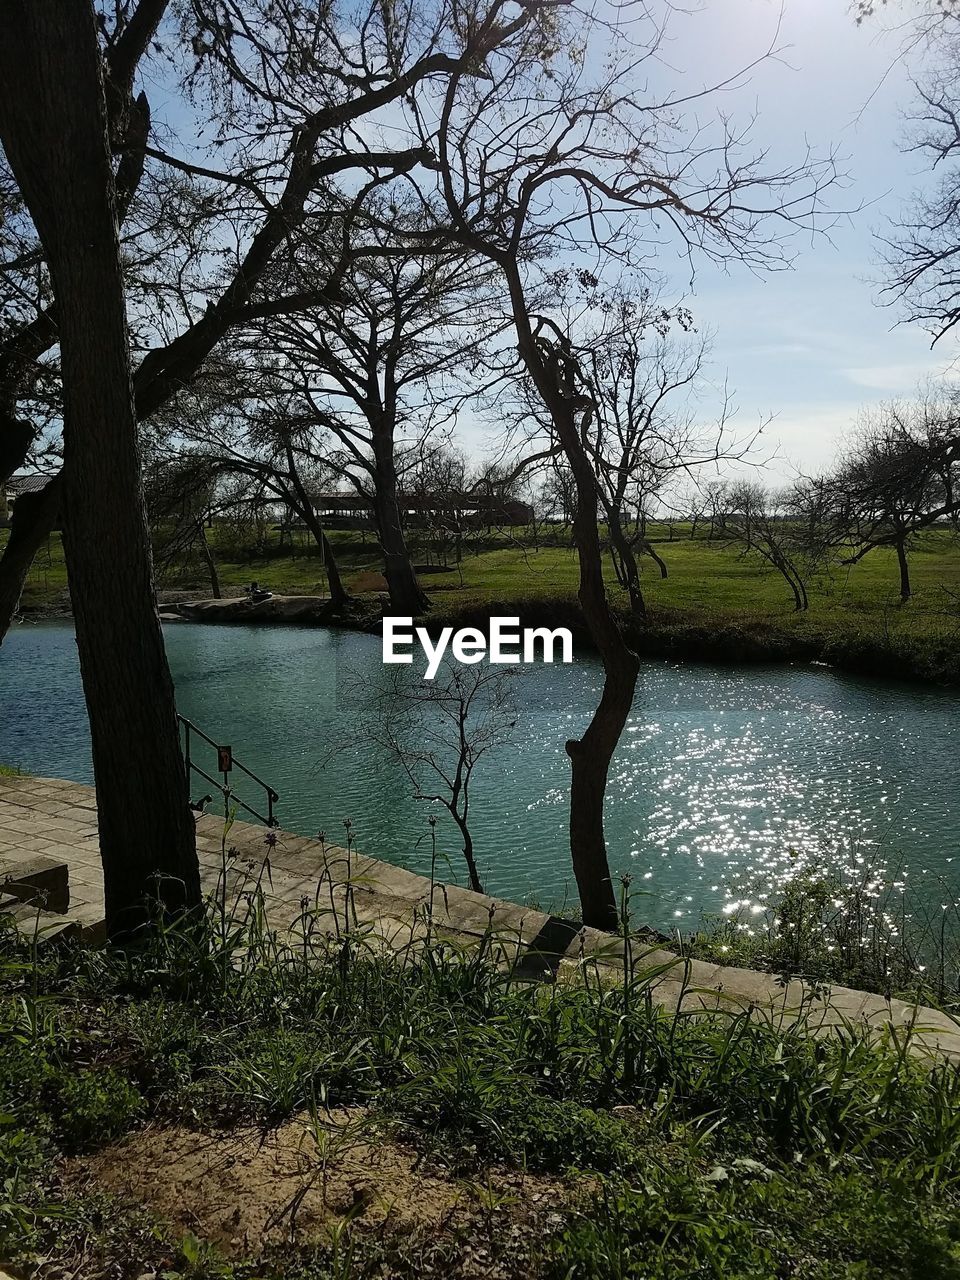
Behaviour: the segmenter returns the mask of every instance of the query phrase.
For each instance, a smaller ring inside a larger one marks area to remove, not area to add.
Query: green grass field
[[[879,549],[851,568],[836,564],[809,582],[810,609],[797,615],[784,580],[756,559],[724,544],[688,539],[680,529],[672,542],[656,527],[651,532],[670,573],[664,581],[651,559],[643,560],[643,587],[654,622],[772,627],[797,636],[871,637],[906,642],[918,638],[960,650],[960,541],[943,529],[920,538],[910,557],[914,597],[905,607],[900,605],[894,552]],[[452,615],[484,606],[572,597],[577,587],[576,553],[570,546],[525,544],[507,535],[493,535],[479,552],[468,551],[460,566],[422,576],[439,612]],[[325,587],[322,562],[307,546],[280,552],[273,532],[264,555],[229,555],[223,530],[210,533],[224,590],[228,595],[254,578],[278,594],[323,594]],[[353,532],[333,532],[332,537],[349,591],[372,600],[384,590],[377,545]],[[35,560],[23,597],[24,611],[66,606],[66,571],[57,534]],[[206,591],[210,582],[198,557],[163,577],[161,584],[166,593]],[[417,562],[429,562],[431,551],[413,542]],[[608,576],[614,598],[622,598],[611,568]]]

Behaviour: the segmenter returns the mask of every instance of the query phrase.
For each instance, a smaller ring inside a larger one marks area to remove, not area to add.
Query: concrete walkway
[[[270,925],[280,932],[300,929],[305,914],[311,926],[330,933],[347,919],[348,893],[357,925],[390,946],[399,947],[425,935],[432,887],[427,879],[379,860],[278,830],[275,847],[268,846],[265,828],[235,821],[226,838],[230,852],[226,882],[229,902],[261,885]],[[0,781],[0,906],[6,885],[19,899],[32,898],[35,906],[14,905],[21,919],[44,909],[40,928],[65,927],[94,944],[103,940],[103,889],[93,788],[69,781],[1,776]],[[873,1029],[914,1027],[916,1047],[942,1051],[960,1062],[960,1025],[942,1012],[837,986],[827,988],[827,999],[811,1002],[811,990],[798,980],[785,985],[772,974],[680,958],[661,949],[639,950],[637,969],[665,967],[655,981],[655,998],[665,1006],[724,1008],[752,1008],[762,1015],[790,1022],[802,1005],[818,1030],[851,1021]],[[471,944],[492,930],[526,976],[553,976],[585,954],[614,971],[622,966],[622,941],[525,907],[453,886],[433,886],[432,928],[455,940]],[[223,868],[223,820],[209,815],[198,818],[198,850],[204,889],[216,891]],[[31,882],[56,885],[45,906],[29,888]],[[269,855],[269,876],[262,870]]]

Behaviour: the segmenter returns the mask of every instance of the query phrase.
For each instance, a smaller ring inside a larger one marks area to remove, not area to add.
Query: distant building
[[[9,523],[12,512],[12,508],[16,501],[22,494],[40,492],[51,478],[49,475],[30,474],[12,476],[4,482],[0,482],[0,525]]]
[[[408,527],[422,527],[446,519],[466,525],[523,525],[529,523],[534,514],[530,504],[494,493],[486,494],[475,491],[466,493],[453,492],[400,494],[401,518]],[[353,527],[368,526],[371,521],[371,501],[355,492],[320,492],[311,495],[315,509],[329,527]]]

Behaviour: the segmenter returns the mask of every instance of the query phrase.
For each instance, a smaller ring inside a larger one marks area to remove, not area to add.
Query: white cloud
[[[914,392],[919,384],[924,378],[941,371],[937,364],[932,361],[899,363],[848,368],[841,370],[844,376],[856,385],[882,392],[897,394],[908,394]]]

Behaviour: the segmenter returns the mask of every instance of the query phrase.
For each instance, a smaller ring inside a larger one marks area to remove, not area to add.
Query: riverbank
[[[621,622],[632,647],[643,657],[737,665],[784,664],[821,664],[854,674],[955,686],[960,685],[960,632],[906,634],[894,631],[824,629],[800,619],[789,628],[764,619],[655,609],[642,622],[621,611]],[[168,622],[197,622],[209,624],[328,626],[378,633],[384,600],[358,597],[344,610],[335,610],[325,597],[278,595],[256,604],[246,598],[171,602],[161,605],[161,617]],[[514,597],[501,600],[443,604],[416,620],[434,635],[444,626],[486,628],[490,616],[519,616],[521,626],[568,627],[579,647],[592,647],[575,597]]]
[[[640,624],[624,616],[633,646],[644,656],[731,664],[823,663],[851,673],[957,686],[960,676],[960,546],[947,531],[935,531],[911,555],[914,598],[905,605],[898,604],[895,556],[881,549],[854,566],[833,566],[810,583],[810,609],[794,613],[779,577],[730,548],[686,537],[656,542],[670,575],[643,574],[650,617]],[[231,559],[226,543],[218,556],[224,595],[235,599],[207,604],[204,621],[340,626],[367,631],[377,630],[386,591],[374,546],[355,535],[335,531],[333,539],[352,601],[345,615],[334,614],[322,592],[322,564],[307,551],[268,545],[263,554]],[[576,554],[569,546],[544,541],[535,546],[493,535],[456,565],[425,564],[423,582],[433,602],[426,625],[469,625],[497,613],[520,616],[524,625],[568,625],[588,644],[576,602]],[[25,619],[63,618],[69,611],[61,546],[55,537],[32,570],[22,604]],[[202,572],[195,566],[187,566],[176,581],[167,580],[160,594],[162,606],[181,603],[186,608],[166,610],[173,616],[198,616],[197,603],[207,596]],[[240,593],[250,579],[258,579],[276,598],[254,607]],[[610,571],[611,597],[621,611],[625,603]],[[211,534],[214,547],[225,533],[215,530]]]
[[[266,923],[283,938],[305,926],[313,933],[335,936],[343,929],[361,928],[371,946],[420,945],[434,932],[459,946],[478,945],[486,936],[528,977],[556,974],[585,958],[614,977],[623,975],[624,940],[538,909],[432,880],[358,851],[278,829],[267,840],[264,827],[233,819],[225,836],[223,818],[204,814],[197,818],[197,844],[204,890],[215,895],[223,876],[232,897],[259,890]],[[95,789],[76,782],[0,773],[0,883],[36,862],[59,862],[64,872],[56,917],[44,917],[43,924],[75,925],[81,941],[103,941],[103,881],[97,846]],[[633,940],[644,952],[644,963],[659,976],[650,985],[649,995],[657,1004],[673,1008],[688,987],[702,1004],[756,1011],[786,1025],[804,1009],[803,982],[783,983],[776,973],[692,959],[657,945],[655,934],[645,928]],[[844,1021],[863,1029],[918,1024],[917,1044],[960,1058],[960,1029],[947,1015],[881,994],[826,986],[821,991],[818,1030]],[[232,854],[227,859],[224,842],[228,837]]]

